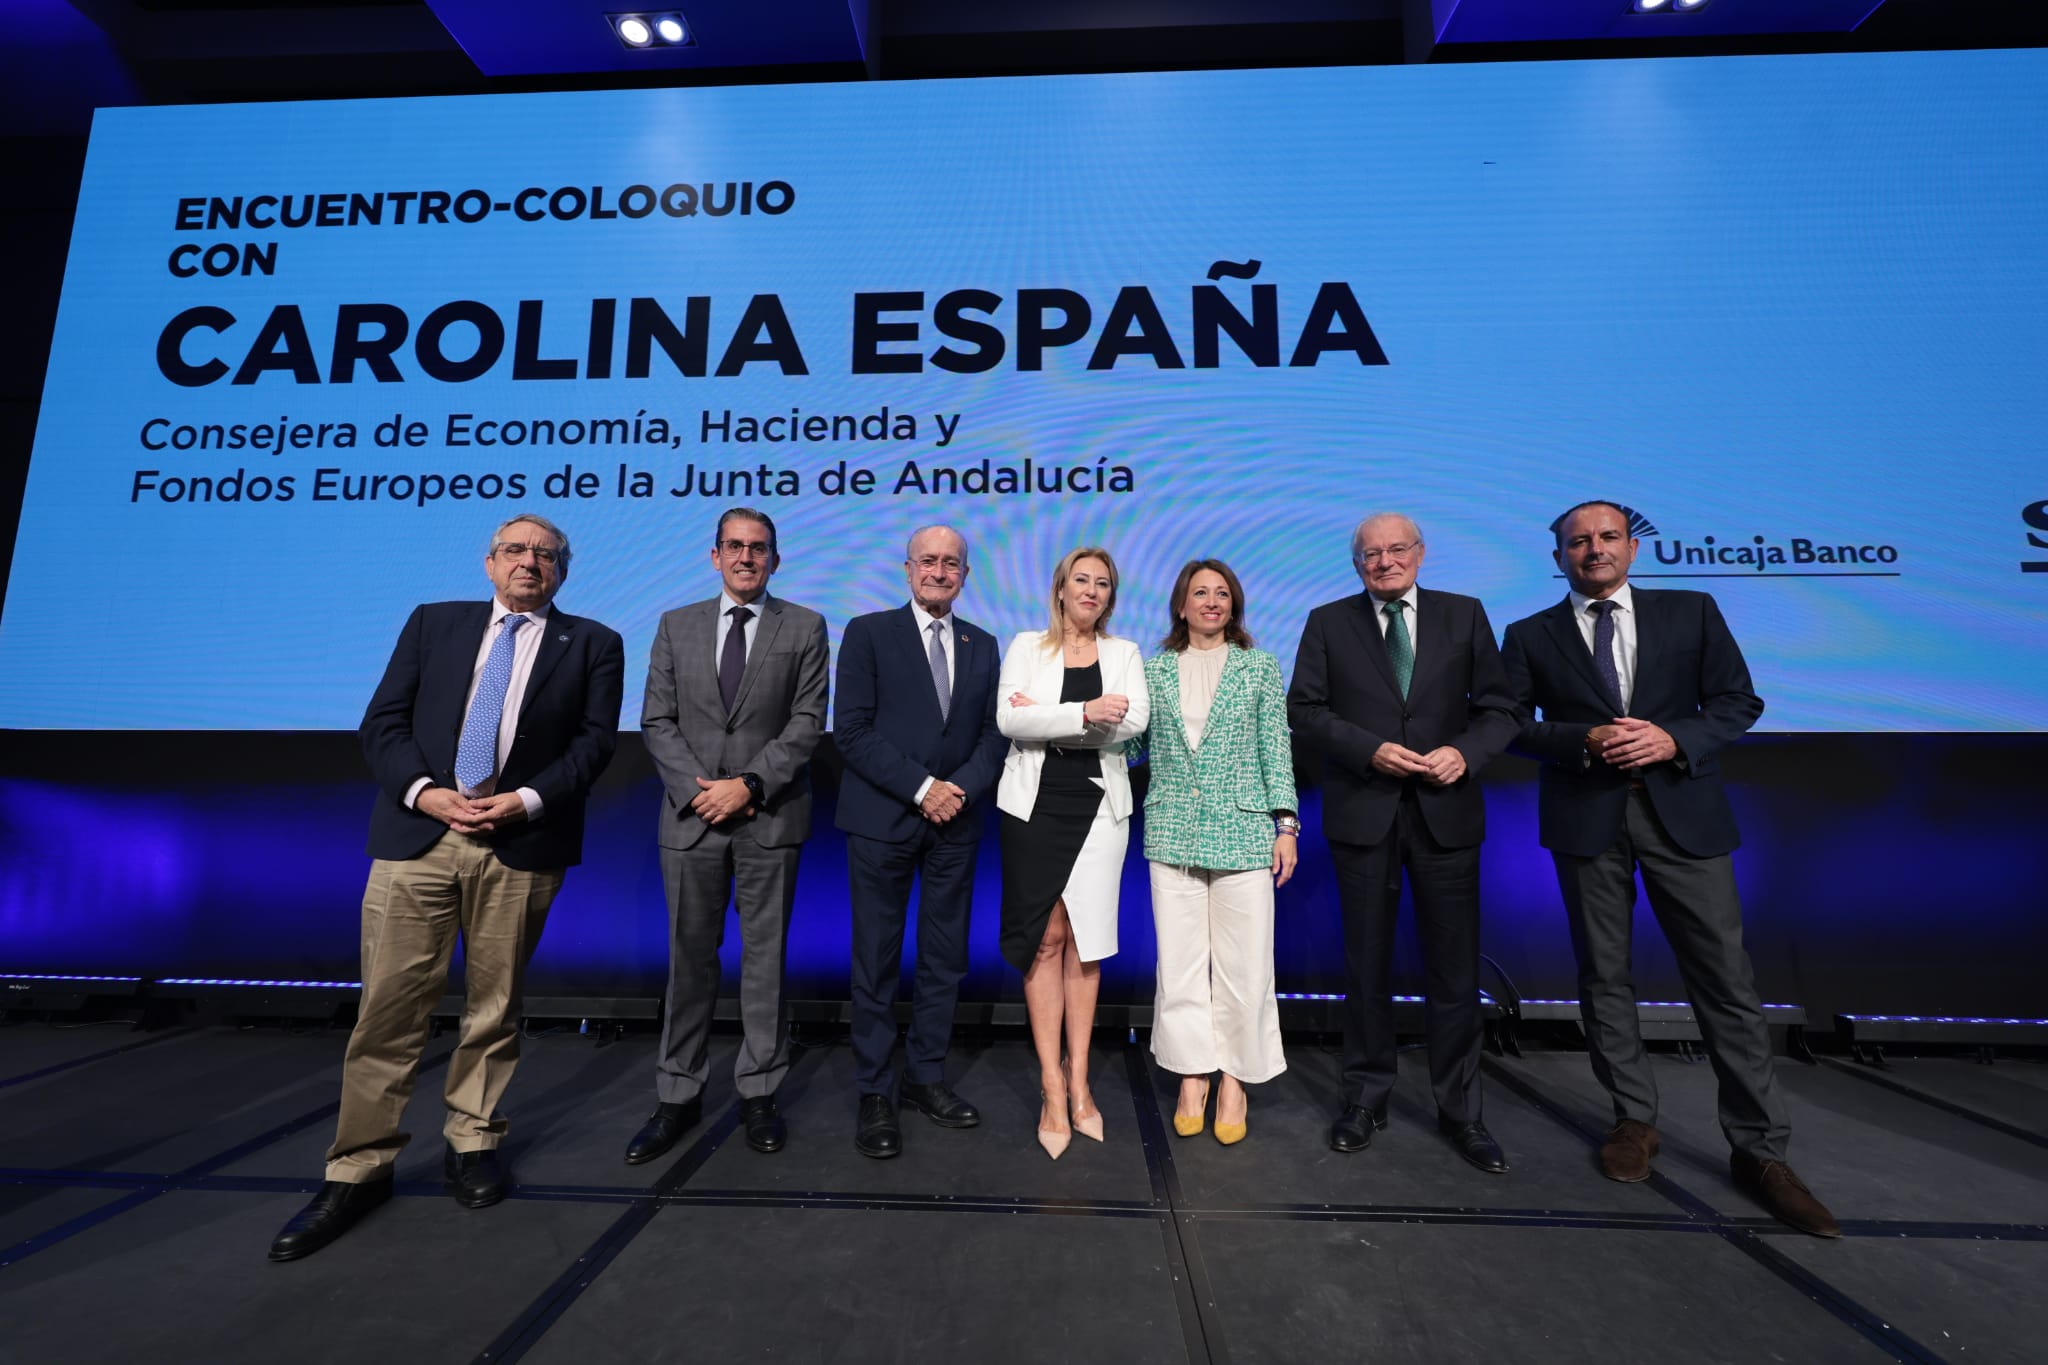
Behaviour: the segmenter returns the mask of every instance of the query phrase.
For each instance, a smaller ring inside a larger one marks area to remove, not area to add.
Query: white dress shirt
[[[732,611],[745,606],[752,614],[744,624],[744,643],[745,657],[750,658],[767,600],[765,592],[751,603],[743,603],[732,597],[729,592],[722,591],[720,597],[718,642],[713,661],[714,675],[723,656],[726,640],[732,624]]]
[[[1637,633],[1630,586],[1625,581],[1607,600],[1615,603],[1613,649],[1624,715],[1632,701],[1633,681],[1637,658]],[[1576,624],[1590,654],[1593,650],[1598,616],[1590,608],[1595,599],[1574,590],[1569,595]]]
[[[499,722],[493,775],[474,789],[461,789],[461,794],[471,799],[487,797],[496,793],[496,773],[501,771],[518,732],[518,720],[524,696],[547,624],[548,607],[517,613],[494,598],[491,617],[477,653],[463,706],[465,723],[486,661],[508,615],[521,614],[529,619],[514,638],[512,666]],[[544,802],[535,789],[524,787],[518,789],[529,822],[541,818]],[[431,777],[421,777],[409,790],[404,804],[413,809],[421,791],[433,784]]]
[[[935,617],[928,613],[913,599],[910,605],[920,638],[921,654],[928,664],[932,625],[940,626],[939,637],[946,662],[949,685],[957,682],[954,619],[949,611],[945,617]],[[913,799],[915,804],[921,805],[936,779],[936,775],[928,775],[920,785]],[[950,696],[943,701],[949,715],[951,701]]]
[[[1418,646],[1418,589],[1416,584],[1411,584],[1408,589],[1396,599],[1407,604],[1402,614],[1407,630],[1412,653]],[[1367,595],[1373,604],[1373,616],[1384,640],[1388,629],[1388,619],[1385,609],[1387,603],[1368,591]]]

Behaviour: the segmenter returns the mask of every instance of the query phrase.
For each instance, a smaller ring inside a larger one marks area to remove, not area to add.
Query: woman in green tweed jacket
[[[1228,1146],[1246,1134],[1246,1085],[1265,1081],[1285,1070],[1274,990],[1273,944],[1274,892],[1294,871],[1299,828],[1283,679],[1274,655],[1252,648],[1239,579],[1221,560],[1194,560],[1182,568],[1170,597],[1170,632],[1144,670],[1152,707],[1149,730],[1150,785],[1145,804],[1145,848],[1159,953],[1152,1049],[1160,1066],[1183,1077],[1173,1126],[1183,1138],[1203,1131],[1211,1078],[1220,1071],[1214,1135]]]

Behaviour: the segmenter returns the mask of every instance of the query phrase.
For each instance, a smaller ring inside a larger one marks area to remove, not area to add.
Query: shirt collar
[[[1625,581],[1607,600],[1612,601],[1619,612],[1633,613],[1632,595],[1631,586]],[[1590,603],[1597,600],[1573,589],[1569,594],[1575,617],[1581,617],[1586,614]]]
[[[1388,599],[1405,602],[1407,609],[1407,615],[1411,620],[1419,608],[1418,590],[1419,584],[1412,582],[1408,589],[1396,599]],[[1383,615],[1387,602],[1378,598],[1368,590],[1366,595],[1374,613]]]
[[[516,612],[494,596],[489,624],[493,627],[499,625],[506,616],[514,614],[523,615],[536,624],[544,623],[549,613],[549,607],[545,605],[539,608]]]
[[[764,591],[753,603],[742,603],[732,597],[729,592],[722,590],[720,596],[720,605],[719,614],[721,619],[729,619],[730,613],[736,608],[746,606],[757,618],[763,614],[769,595]]]
[[[924,609],[913,599],[910,605],[920,636],[928,636],[933,623],[938,621],[943,627],[942,636],[951,632],[952,626],[952,615],[950,611],[946,617],[934,617]]]

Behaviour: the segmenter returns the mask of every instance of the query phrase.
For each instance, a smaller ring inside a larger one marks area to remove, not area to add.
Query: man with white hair
[[[897,1098],[942,1127],[977,1125],[979,1113],[947,1085],[943,1071],[961,982],[968,965],[968,930],[978,848],[1008,745],[995,723],[1000,652],[990,634],[959,619],[953,608],[969,574],[969,544],[954,527],[920,527],[906,545],[904,568],[911,600],[902,607],[857,617],[845,629],[838,667],[834,738],[845,765],[836,822],[846,837],[853,923],[851,1035],[860,1094],[854,1146],[864,1155],[884,1160],[901,1152]],[[916,961],[904,1073],[899,1087],[893,1062],[898,1033],[894,1007],[900,984],[902,944],[913,877],[921,882]]]
[[[1365,592],[1315,609],[1306,621],[1289,698],[1289,716],[1295,732],[1326,759],[1322,821],[1337,877],[1346,948],[1343,1107],[1329,1133],[1330,1146],[1341,1153],[1363,1150],[1386,1124],[1387,1103],[1396,1079],[1391,960],[1403,871],[1412,890],[1426,979],[1429,1064],[1440,1128],[1463,1159],[1489,1174],[1507,1171],[1505,1156],[1482,1122],[1479,1063],[1483,1034],[1479,1001],[1479,854],[1486,812],[1477,774],[1512,741],[1517,729],[1511,694],[1488,618],[1477,599],[1417,586],[1426,546],[1420,528],[1405,514],[1367,516],[1354,530],[1350,551]]]

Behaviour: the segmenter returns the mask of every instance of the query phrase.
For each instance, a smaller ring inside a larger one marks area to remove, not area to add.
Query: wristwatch
[[[761,778],[756,774],[749,772],[744,772],[738,775],[748,790],[754,804],[758,806],[765,804],[765,788]]]

